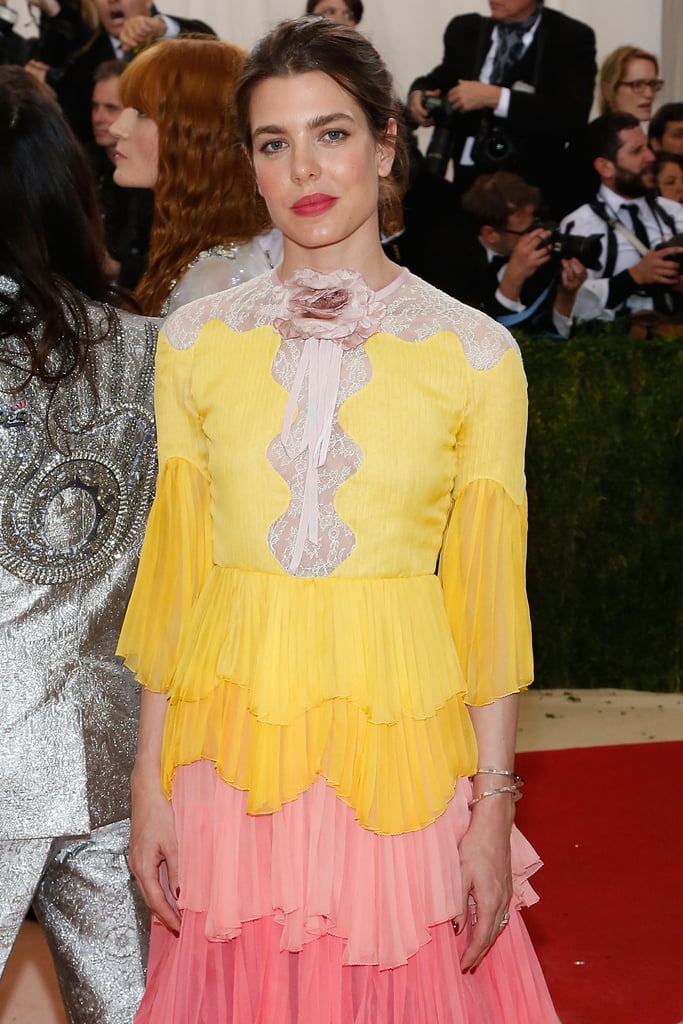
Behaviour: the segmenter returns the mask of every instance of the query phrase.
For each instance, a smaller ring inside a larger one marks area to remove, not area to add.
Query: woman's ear
[[[387,177],[391,171],[395,157],[396,141],[398,130],[398,125],[396,119],[390,118],[387,124],[384,139],[378,143],[378,173],[380,177]]]

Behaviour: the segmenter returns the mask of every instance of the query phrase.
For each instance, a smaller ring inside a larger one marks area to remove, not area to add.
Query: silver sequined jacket
[[[158,321],[117,312],[115,333],[91,348],[91,368],[97,394],[85,376],[58,388],[46,427],[48,388],[34,379],[17,394],[11,391],[26,376],[0,359],[0,769],[0,838],[19,839],[79,834],[128,816],[129,775],[133,762],[139,697],[133,678],[113,654],[135,571],[155,479],[155,441],[153,417],[153,361]],[[0,276],[0,298],[16,285]],[[93,303],[89,315],[101,321],[104,311]],[[21,360],[22,349],[9,343]]]

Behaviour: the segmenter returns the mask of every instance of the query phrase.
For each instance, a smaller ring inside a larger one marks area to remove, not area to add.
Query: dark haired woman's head
[[[57,105],[43,87],[22,68],[0,67],[0,262],[0,271],[15,279],[19,275],[44,280],[51,275],[59,276],[92,298],[101,298],[107,291],[103,270],[105,260],[102,225],[98,209],[95,184],[89,164]]]
[[[660,150],[656,153],[655,172],[658,192],[662,196],[676,202],[683,203],[683,155]]]
[[[395,96],[392,79],[381,57],[369,41],[352,29],[334,22],[314,17],[305,17],[282,23],[260,40],[249,55],[236,94],[238,132],[247,151],[253,154],[251,115],[252,98],[259,85],[274,78],[290,78],[311,73],[321,73],[327,76],[349,96],[361,110],[376,144],[390,146],[395,154],[390,175],[380,180],[380,217],[384,231],[388,234],[401,222],[400,197],[405,187],[408,171],[408,152],[401,130],[403,107]]]
[[[361,0],[308,0],[305,14],[314,14],[320,17],[327,18],[343,24],[358,25],[362,19],[364,7]]]
[[[110,300],[114,293],[106,275],[106,251],[93,174],[82,150],[48,91],[22,68],[0,66],[0,272],[11,279],[17,289],[0,303],[0,338],[15,336],[23,339],[30,353],[30,372],[55,386],[62,378],[84,367],[88,345],[95,340],[88,322],[85,299]],[[50,354],[56,349],[61,353],[57,363],[50,362]]]

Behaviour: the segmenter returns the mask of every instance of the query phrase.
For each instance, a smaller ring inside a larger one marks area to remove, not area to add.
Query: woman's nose
[[[312,146],[301,146],[296,149],[293,155],[292,176],[295,181],[300,181],[309,180],[317,177],[319,173],[319,164]]]

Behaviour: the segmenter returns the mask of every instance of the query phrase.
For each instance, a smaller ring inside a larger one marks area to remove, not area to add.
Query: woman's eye
[[[332,142],[336,142],[348,136],[348,132],[341,129],[329,129],[325,134],[324,138]]]
[[[284,140],[278,139],[272,139],[263,144],[259,150],[263,153],[273,153],[282,151],[285,146]]]

